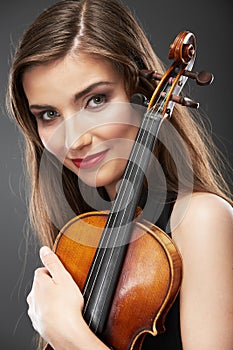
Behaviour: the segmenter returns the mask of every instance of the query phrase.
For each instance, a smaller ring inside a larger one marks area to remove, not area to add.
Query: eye
[[[39,112],[38,118],[43,120],[44,121],[50,121],[59,116],[59,113],[53,110],[47,110],[49,111],[44,111],[40,113]]]
[[[97,108],[103,106],[106,101],[107,100],[106,95],[102,94],[99,94],[92,97],[92,98],[88,100],[87,104],[87,108]]]

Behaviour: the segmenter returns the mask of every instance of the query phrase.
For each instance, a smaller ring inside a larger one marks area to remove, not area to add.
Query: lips
[[[105,156],[108,151],[109,150],[104,150],[106,151],[99,152],[95,154],[88,156],[84,158],[82,158],[72,159],[72,161],[77,168],[83,169],[87,169],[93,167],[99,163],[103,160]]]

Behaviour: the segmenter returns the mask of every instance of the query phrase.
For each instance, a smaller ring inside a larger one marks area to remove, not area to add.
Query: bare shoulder
[[[231,205],[226,201],[215,195],[204,193],[198,193],[191,196],[189,199],[185,198],[176,203],[173,211],[171,220],[172,236],[180,251],[183,262],[183,277],[180,296],[181,306],[181,330],[184,349],[190,350],[201,349],[210,350],[224,349],[228,350],[232,349],[233,336],[232,334],[233,312],[233,301],[232,297],[233,293],[232,275],[233,269],[233,213]]]
[[[185,269],[194,272],[194,269],[198,270],[204,266],[203,264],[207,265],[212,269],[215,265],[217,269],[223,269],[226,264],[232,269],[233,259],[233,211],[231,205],[225,200],[216,195],[207,193],[194,193],[189,199],[183,198],[175,205],[171,220],[172,236],[180,251],[184,262]]]
[[[224,238],[233,239],[233,208],[227,201],[216,195],[208,193],[194,193],[191,197],[182,199],[176,203],[171,220],[172,236],[179,246],[186,239],[191,240],[200,239],[222,239]]]

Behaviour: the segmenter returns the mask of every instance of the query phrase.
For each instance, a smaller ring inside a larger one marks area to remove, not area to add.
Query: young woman
[[[84,302],[80,290],[55,254],[50,250],[61,226],[72,216],[95,209],[102,209],[115,197],[118,184],[124,172],[128,156],[140,124],[140,114],[129,107],[130,98],[135,92],[143,93],[149,100],[155,87],[139,73],[143,68],[163,73],[164,69],[138,24],[129,12],[115,0],[60,1],[41,14],[23,36],[13,61],[9,85],[9,104],[11,112],[25,136],[26,165],[30,180],[30,213],[31,221],[43,246],[40,251],[43,267],[36,270],[32,288],[27,300],[29,305],[28,314],[36,331],[56,350],[89,349],[105,349],[109,348],[89,329],[83,318],[82,311]],[[213,148],[203,128],[196,123],[185,107],[176,106],[170,119],[161,130],[160,142],[155,146],[154,155],[166,180],[165,204],[159,216],[155,214],[154,221],[169,233],[181,253],[183,265],[183,277],[180,292],[167,317],[166,332],[155,337],[147,336],[141,349],[232,350],[233,286],[232,282],[233,248],[231,197],[219,169]],[[156,190],[160,176],[155,171],[147,183],[148,192]],[[174,159],[177,154],[181,157],[183,150],[187,151],[186,157],[177,164]],[[176,133],[181,136],[183,142],[177,141]],[[93,198],[97,198],[100,204],[96,204]],[[187,171],[188,176],[179,177]],[[164,215],[171,212],[171,217]]]

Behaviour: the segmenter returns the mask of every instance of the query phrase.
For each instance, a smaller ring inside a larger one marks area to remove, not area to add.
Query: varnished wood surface
[[[115,294],[104,334],[100,336],[106,344],[111,345],[115,350],[139,349],[144,335],[149,332],[155,335],[164,330],[164,322],[166,314],[171,306],[179,290],[182,274],[182,265],[180,256],[172,240],[161,230],[157,227],[143,220],[136,223]],[[59,235],[55,243],[54,249],[66,268],[71,274],[81,290],[84,288],[85,282],[95,254],[101,234],[107,219],[107,213],[103,212],[86,213],[75,218],[66,224]]]

